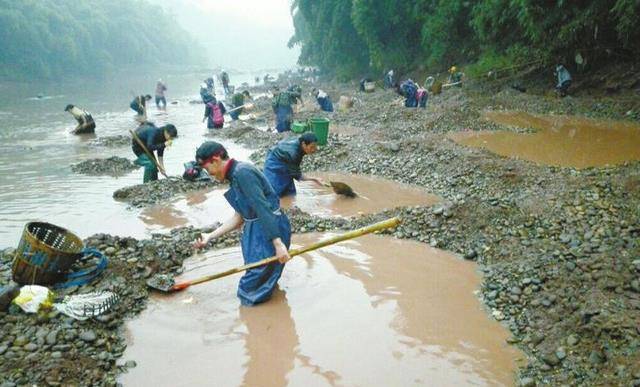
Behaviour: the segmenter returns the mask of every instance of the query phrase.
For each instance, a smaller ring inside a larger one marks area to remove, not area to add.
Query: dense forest
[[[24,77],[47,78],[63,76],[99,76],[118,68],[149,64],[180,64],[193,63],[199,60],[195,42],[159,7],[153,6],[141,0],[58,0],[54,1],[30,0],[11,1],[0,0],[0,77]]]
[[[391,67],[403,71],[420,68],[444,69],[455,63],[474,63],[470,70],[480,73],[492,68],[508,67],[531,63],[547,65],[557,62],[579,62],[583,69],[596,68],[603,63],[631,61],[640,55],[640,29],[636,24],[640,16],[640,0],[556,0],[552,1],[530,0],[421,0],[408,1],[387,0],[294,0],[292,6],[295,34],[289,42],[290,46],[301,45],[300,64],[318,66],[324,71],[344,79],[373,71],[380,72]]]

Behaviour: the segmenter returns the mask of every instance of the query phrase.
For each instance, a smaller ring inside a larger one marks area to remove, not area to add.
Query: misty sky
[[[287,42],[294,32],[289,0],[150,0],[153,4],[158,4],[177,17],[178,22],[197,40],[206,51],[206,56],[211,66],[221,66],[228,69],[251,70],[290,67],[295,66],[299,53],[299,48],[288,49]]]

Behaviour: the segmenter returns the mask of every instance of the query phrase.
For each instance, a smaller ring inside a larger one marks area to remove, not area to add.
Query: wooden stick
[[[228,113],[244,108],[249,108],[253,107],[253,104],[251,103],[247,103],[229,110],[225,111]]]
[[[155,165],[162,174],[167,178],[169,178],[169,176],[165,173],[163,168],[161,168],[161,167],[153,154],[147,148],[144,144],[139,138],[135,132],[129,129],[129,130],[132,135],[134,139],[147,155]]]
[[[289,250],[289,255],[292,257],[333,244],[343,241],[351,239],[377,231],[398,226],[401,222],[399,218],[395,217],[368,226],[341,234],[323,241],[317,242],[302,248]],[[266,258],[257,262],[228,270],[223,272],[176,284],[171,287],[169,291],[177,291],[185,289],[190,286],[217,279],[248,270],[278,261],[278,257],[274,257]]]

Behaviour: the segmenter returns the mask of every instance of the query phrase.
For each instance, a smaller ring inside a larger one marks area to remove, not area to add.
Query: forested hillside
[[[344,78],[358,75],[370,70],[379,71],[393,67],[401,71],[425,66],[442,69],[454,63],[477,62],[477,67],[483,69],[498,66],[507,66],[538,61],[545,65],[557,61],[573,61],[578,53],[584,60],[582,66],[595,69],[605,61],[628,61],[640,56],[640,28],[636,26],[640,13],[640,1],[634,0],[537,1],[525,0],[419,0],[409,1],[387,0],[320,1],[310,0],[293,0],[292,11],[296,32],[288,44],[301,46],[300,64],[319,66],[324,70]]]
[[[22,0],[18,1],[0,0],[0,77],[26,77],[49,78],[65,75],[101,75],[120,67],[148,64],[178,64],[193,63],[198,60],[195,43],[161,8],[139,0],[88,0],[84,1],[64,0],[47,1],[37,0]]]

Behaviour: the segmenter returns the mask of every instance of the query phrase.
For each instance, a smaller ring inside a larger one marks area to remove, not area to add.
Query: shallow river
[[[297,257],[288,263],[280,283],[281,288],[269,302],[254,308],[241,307],[235,295],[239,275],[195,286],[179,293],[153,297],[140,317],[127,324],[129,344],[122,360],[135,360],[138,365],[120,378],[125,386],[185,386],[190,385],[303,386],[341,385],[350,386],[396,386],[419,385],[450,386],[474,385],[487,386],[513,385],[514,371],[522,355],[504,342],[509,334],[500,324],[489,319],[475,295],[480,280],[474,264],[424,244],[375,235],[369,235]],[[184,280],[224,270],[242,263],[238,248],[210,251],[186,261]],[[301,246],[335,234],[294,235],[294,245]]]
[[[159,229],[153,222],[153,217],[128,208],[127,204],[115,201],[112,197],[114,190],[142,182],[142,169],[137,170],[122,177],[90,176],[71,173],[71,165],[87,159],[116,156],[134,159],[129,145],[117,148],[97,147],[88,144],[95,136],[75,136],[67,133],[76,126],[76,121],[62,109],[70,102],[91,111],[97,125],[96,136],[128,135],[128,129],[134,129],[133,112],[128,107],[134,91],[153,94],[156,78],[146,75],[138,78],[124,76],[110,81],[78,85],[70,84],[44,84],[40,85],[0,84],[0,190],[0,248],[17,246],[25,223],[35,220],[47,221],[66,228],[83,238],[99,232],[142,238]],[[162,77],[168,85],[167,102],[178,101],[177,105],[169,104],[166,115],[158,113],[152,100],[149,109],[149,120],[159,125],[171,122],[178,127],[179,137],[165,153],[165,164],[169,174],[182,175],[184,162],[193,160],[196,147],[205,140],[206,125],[201,122],[204,108],[202,104],[190,105],[189,100],[198,98],[199,83],[208,75],[202,73],[181,73]],[[250,150],[223,140],[233,158],[244,160],[248,158]],[[249,74],[237,76],[238,85],[243,78],[252,79]],[[41,99],[33,97],[39,92],[46,96]]]

